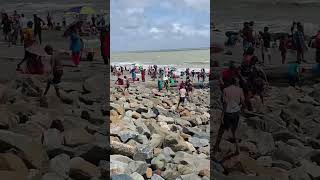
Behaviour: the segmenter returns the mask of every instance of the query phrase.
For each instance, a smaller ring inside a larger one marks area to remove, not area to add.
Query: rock
[[[148,109],[144,107],[141,107],[137,109],[136,112],[141,114],[144,113],[148,113]]]
[[[134,180],[144,180],[143,176],[136,172],[133,173],[129,176]]]
[[[104,155],[109,152],[109,146],[104,142],[92,142],[92,143],[79,146],[75,148],[74,147],[75,152],[75,156],[79,156],[83,158],[87,161],[96,165],[98,165],[100,160],[105,160],[108,158]]]
[[[157,134],[152,134],[151,139],[149,143],[149,147],[153,149],[159,147],[161,147],[163,143],[164,139],[161,135]]]
[[[132,114],[132,118],[137,119],[139,119],[141,116],[142,115],[134,111]]]
[[[206,169],[202,170],[201,170],[198,175],[201,177],[205,177],[203,176],[207,177],[210,177],[210,170]]]
[[[299,139],[296,136],[287,130],[284,130],[280,131],[272,133],[274,141],[281,141],[286,142],[290,139]]]
[[[146,177],[149,179],[152,177],[153,173],[151,168],[147,168],[146,173]]]
[[[49,129],[43,133],[42,144],[48,149],[53,149],[61,146],[63,142],[63,137],[61,133],[56,129]]]
[[[67,130],[63,133],[64,139],[64,144],[68,146],[72,147],[80,145],[89,143],[93,141],[94,139],[95,138],[84,129],[82,128],[74,128],[72,129]]]
[[[277,144],[278,147],[276,149],[273,154],[273,159],[278,160],[282,160],[288,162],[292,164],[295,164],[299,157],[301,156],[294,147],[286,144],[282,142]]]
[[[17,156],[13,154],[9,153],[2,153],[4,154],[0,154],[0,169],[2,170],[13,171],[20,172],[22,175],[24,172],[25,176],[28,172],[28,169],[22,160]]]
[[[160,176],[156,174],[154,174],[151,178],[151,180],[166,180],[164,179]]]
[[[175,122],[173,118],[172,117],[168,117],[161,115],[160,115],[157,117],[158,121],[163,122],[170,123],[174,123]]]
[[[136,138],[139,134],[137,132],[129,131],[120,131],[118,134],[118,135],[120,138],[122,142],[126,143],[128,140]]]
[[[272,157],[270,156],[262,156],[257,159],[257,164],[262,167],[271,167],[273,162],[272,161]]]
[[[153,111],[150,111],[146,113],[142,112],[141,115],[142,118],[147,119],[156,118],[157,117],[157,113],[156,115]]]
[[[49,172],[55,173],[56,174],[65,179],[65,178],[69,177],[70,167],[70,157],[68,155],[64,154],[61,154],[57,156],[50,160],[49,167]]]
[[[0,144],[4,145],[0,147],[0,151],[3,152],[12,148],[16,149],[19,153],[19,157],[24,160],[27,164],[28,168],[34,168],[41,169],[46,161],[48,161],[48,157],[45,151],[41,145],[41,144],[35,142],[29,137],[22,135],[10,132],[11,131],[0,130]]]
[[[306,160],[303,160],[301,163],[303,168],[308,174],[311,178],[312,179],[319,179],[320,177],[320,166],[317,166],[316,164]]]
[[[1,108],[0,113],[1,117],[0,122],[0,129],[10,129],[18,125],[19,120],[17,116],[10,112],[9,112],[7,108]]]
[[[98,94],[103,96],[105,93],[105,84],[100,82],[105,82],[106,80],[106,78],[104,74],[98,74],[100,75],[96,75],[92,76],[84,81],[83,86],[82,86],[84,91],[88,93]]]
[[[193,169],[188,166],[180,164],[178,164],[177,168],[177,172],[178,171],[180,175],[185,175],[193,173]]]
[[[124,107],[120,105],[112,103],[110,103],[110,107],[113,108],[110,110],[114,110],[120,115],[124,115],[125,111]]]
[[[99,169],[94,165],[90,163],[79,157],[74,157],[76,158],[71,159],[70,164],[70,177],[76,179],[86,179],[96,177],[100,177],[101,175]]]
[[[110,161],[110,175],[121,174],[125,173],[128,167],[128,163],[123,162],[112,159]]]
[[[55,173],[46,173],[42,178],[41,180],[63,180],[66,179],[62,177]]]
[[[311,180],[311,179],[304,169],[303,167],[296,167],[298,168],[291,169],[289,172],[289,179],[292,180]]]
[[[289,170],[292,169],[292,164],[291,164],[288,162],[280,160],[274,160],[272,163],[272,167],[275,167],[280,168],[285,170]]]
[[[111,153],[116,154],[124,155],[125,156],[129,157],[133,157],[135,153],[137,153],[134,147],[129,145],[124,144],[116,141],[111,141],[110,146],[111,144]],[[139,155],[141,154],[139,153],[138,153]]]
[[[119,174],[117,175],[113,175],[111,176],[111,180],[135,180],[129,176],[130,175],[124,174]]]
[[[136,147],[136,151],[134,152],[133,159],[137,161],[144,161],[150,159],[154,158],[153,157],[153,149],[146,145],[141,144]]]
[[[167,169],[166,171],[161,172],[161,176],[165,179],[175,179],[179,177],[180,176],[179,172],[176,171],[171,169]]]
[[[190,174],[186,175],[182,175],[179,177],[183,180],[201,180],[201,179],[198,175],[194,174]]]
[[[188,146],[184,140],[180,135],[176,134],[172,134],[174,133],[171,134],[166,136],[164,140],[164,147],[169,147],[174,151],[187,151],[189,150]]]
[[[167,162],[168,164],[168,162],[163,154],[159,154],[158,156],[153,158],[151,162],[151,165],[154,166],[155,169],[164,170],[166,165]]]
[[[135,126],[136,125],[137,131],[140,135],[141,134],[148,136],[146,137],[150,137],[151,134],[150,131],[143,121],[142,119],[138,119],[134,121]]]
[[[28,180],[26,176],[26,174],[22,173],[23,172],[11,171],[6,171],[0,170],[0,179],[9,180]]]
[[[196,137],[191,137],[190,139],[189,137],[189,142],[196,148],[208,146],[209,144],[209,140],[205,139],[201,139]]]
[[[275,149],[275,146],[273,138],[271,134],[266,132],[261,132],[263,131],[250,129],[247,131],[248,139],[248,140],[257,144],[258,152],[262,155],[266,155],[271,152]]]
[[[127,174],[130,174],[134,172],[137,172],[138,174],[145,175],[145,174],[147,170],[148,164],[146,162],[142,161],[131,161],[133,162],[129,162],[127,169]]]
[[[53,120],[50,116],[49,113],[38,112],[37,114],[31,116],[30,119],[30,120],[35,122],[45,129],[49,129],[51,125]]]

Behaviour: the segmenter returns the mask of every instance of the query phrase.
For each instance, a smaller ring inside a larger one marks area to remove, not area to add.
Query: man
[[[141,72],[142,82],[145,82],[145,71],[147,70],[143,69]]]
[[[40,45],[42,42],[42,35],[41,33],[42,29],[42,25],[41,23],[45,24],[44,21],[35,14],[34,15],[34,35],[35,37],[38,36]]]
[[[271,34],[267,31],[269,31],[269,28],[268,27],[264,27],[264,33],[262,34],[263,44],[262,59],[262,60],[264,64],[265,54],[266,54],[268,58],[269,62],[270,65],[271,63],[271,53],[270,48],[271,38]]]
[[[250,28],[250,24],[247,22],[244,23],[244,28],[242,30],[241,35],[243,39],[243,49],[245,53],[248,48],[253,46],[254,37],[253,36],[253,30]]]
[[[232,135],[235,143],[236,149],[235,154],[238,155],[239,153],[239,148],[238,143],[236,137],[236,131],[238,126],[240,115],[240,111],[242,107],[241,105],[244,105],[244,95],[242,90],[240,87],[236,86],[236,79],[232,78],[230,82],[230,85],[223,90],[223,110],[221,118],[221,124],[218,133],[217,139],[215,145],[213,149],[213,156],[211,157],[214,157],[216,153],[219,149],[219,146],[220,142],[225,130],[227,130],[231,129]]]
[[[63,65],[61,59],[56,56],[53,52],[53,48],[49,45],[48,44],[45,48],[46,53],[49,55],[51,55],[50,61],[51,67],[51,76],[48,81],[47,84],[47,86],[44,93],[44,97],[47,94],[52,84],[54,86],[56,93],[56,94],[60,99],[61,97],[59,89],[59,86],[58,86],[61,81],[61,80],[63,73]]]
[[[26,18],[25,18],[24,14],[21,14],[20,23],[20,29],[21,27],[20,31],[21,29],[20,34],[20,40],[22,44],[24,41],[24,33],[28,27],[27,28],[27,23],[28,23]]]
[[[21,65],[26,59],[30,53],[27,51],[25,50],[29,47],[32,46],[35,42],[34,37],[32,32],[32,28],[33,24],[32,21],[30,21],[27,23],[27,27],[24,31],[24,35],[23,33],[24,39],[24,47],[25,53],[24,57],[21,62],[19,62],[17,66],[17,70],[21,70],[20,65],[21,67]]]
[[[297,51],[297,61],[302,62],[300,61],[305,61],[304,58],[304,52],[306,47],[305,43],[305,39],[303,31],[303,26],[301,25],[297,25],[297,30],[294,34],[293,36],[294,42],[295,47]]]

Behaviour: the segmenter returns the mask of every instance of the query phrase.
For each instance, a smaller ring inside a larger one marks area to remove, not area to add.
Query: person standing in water
[[[46,96],[52,84],[54,86],[56,93],[56,94],[60,99],[61,97],[61,95],[59,90],[59,86],[58,86],[61,81],[61,80],[63,73],[63,65],[61,59],[56,56],[53,52],[53,48],[49,45],[48,44],[45,48],[46,53],[49,55],[51,55],[50,61],[51,67],[51,73],[50,73],[52,77],[48,79],[46,90],[45,88],[44,96]]]
[[[35,37],[38,36],[39,40],[40,45],[42,42],[42,23],[45,24],[45,22],[35,14],[34,15],[34,35]]]

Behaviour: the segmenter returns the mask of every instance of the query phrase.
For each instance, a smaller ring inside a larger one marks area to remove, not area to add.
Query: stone
[[[166,162],[165,158],[166,159],[164,155],[163,154],[159,154],[158,156],[153,158],[151,162],[151,165],[154,166],[155,169],[164,170],[167,162]]]
[[[274,151],[275,147],[274,141],[272,136],[270,133],[259,131],[261,130],[259,130],[250,129],[246,132],[248,136],[248,140],[257,144],[257,148],[259,153],[262,155],[266,155],[273,151]]]
[[[289,170],[292,169],[292,164],[291,164],[288,162],[280,160],[276,160],[272,161],[272,167],[275,167],[280,168],[285,170]]]
[[[163,122],[170,123],[174,123],[175,122],[173,118],[172,117],[168,117],[161,115],[160,114],[157,118],[158,121]]]
[[[153,175],[153,173],[151,168],[147,168],[146,172],[146,176],[149,180]]]
[[[208,146],[209,144],[209,140],[207,139],[202,139],[195,137],[191,137],[190,139],[189,137],[189,142],[196,148]]]
[[[203,169],[205,170],[201,170],[198,175],[201,177],[210,177],[210,170],[208,169]]]
[[[50,160],[49,167],[49,172],[55,173],[56,174],[63,178],[65,178],[69,177],[70,167],[70,157],[68,155],[64,154],[61,154],[57,156]]]
[[[3,153],[1,154],[0,155],[0,169],[3,170],[11,171],[15,171],[27,174],[28,173],[28,169],[22,160],[22,159],[15,155],[10,153]]]
[[[118,134],[118,135],[120,138],[122,142],[126,143],[128,140],[136,138],[139,134],[137,132],[129,131],[120,131]]]
[[[136,147],[136,151],[134,152],[133,159],[137,161],[144,161],[148,159],[152,159],[153,157],[153,149],[146,145],[141,144]]]
[[[132,114],[132,118],[137,119],[139,119],[141,116],[142,115],[134,111]]]
[[[76,179],[86,179],[94,177],[100,177],[101,175],[99,169],[94,165],[86,161],[80,157],[74,157],[76,158],[72,158],[70,162],[70,177]]]
[[[130,174],[134,172],[137,172],[138,174],[145,175],[145,174],[147,170],[148,164],[146,162],[142,161],[133,161],[129,162],[127,169],[127,174]]]
[[[62,177],[55,173],[47,173],[40,179],[43,180],[63,180],[66,179]]]
[[[7,180],[28,180],[26,176],[27,175],[21,172],[13,171],[8,171],[0,170],[0,179]]]
[[[144,180],[144,177],[138,173],[136,172],[133,173],[129,176],[134,180]]]
[[[114,110],[120,115],[124,115],[125,111],[123,106],[113,103],[110,103],[110,107],[113,108],[110,110]]]
[[[320,166],[316,165],[316,164],[306,160],[304,160],[301,162],[302,166],[300,167],[303,167],[306,173],[307,171],[308,175],[312,178],[310,179],[319,179],[320,177]]]
[[[61,133],[56,129],[49,129],[43,133],[42,142],[43,145],[48,149],[53,149],[61,146],[63,142],[63,137]]]
[[[30,119],[30,120],[35,122],[45,129],[49,129],[52,123],[53,119],[51,118],[49,113],[38,112],[37,114],[31,116]]]
[[[125,173],[128,167],[128,163],[123,162],[112,159],[110,161],[110,175],[121,174]]]
[[[151,178],[151,180],[166,180],[164,179],[160,176],[156,174],[154,174]]]
[[[194,174],[189,174],[185,175],[182,175],[179,177],[183,180],[201,180],[201,179],[198,175]]]
[[[5,146],[0,147],[0,151],[3,152],[12,148],[16,149],[19,152],[18,155],[21,159],[25,161],[28,168],[34,168],[39,169],[43,168],[44,163],[48,162],[48,157],[44,149],[40,143],[37,143],[33,141],[30,137],[23,135],[18,134],[8,131],[4,130],[0,130],[0,144],[2,144]]]
[[[111,180],[135,180],[133,178],[126,174],[119,174],[117,175],[113,175],[111,176]]]
[[[292,180],[311,180],[310,176],[307,173],[304,169],[303,167],[296,167],[298,168],[291,169],[289,172],[289,179]]]
[[[12,113],[8,111],[8,109],[7,108],[3,108],[1,107],[0,113],[1,117],[0,122],[0,129],[10,129],[18,125],[19,121],[18,117]]]
[[[142,119],[138,119],[134,121],[134,123],[136,126],[137,132],[140,134],[146,135],[148,137],[152,136],[151,135],[150,131],[143,121]]]
[[[177,168],[177,172],[178,171],[180,175],[185,175],[193,173],[193,169],[188,166],[182,164],[178,164]]]
[[[64,139],[64,144],[68,146],[72,147],[84,144],[87,144],[93,141],[94,140],[94,136],[88,133],[85,129],[81,128],[73,128],[68,130],[67,130],[63,133]]]
[[[174,133],[171,134],[166,136],[164,140],[164,147],[169,147],[174,151],[187,151],[189,150],[188,146],[184,140],[180,135],[176,134],[172,134]]]
[[[116,154],[118,154],[130,157],[134,156],[134,154],[138,154],[138,157],[141,158],[142,158],[144,153],[138,152],[135,150],[137,149],[132,146],[128,145],[127,145],[123,143],[115,141],[111,141],[110,146],[111,144],[111,153]]]
[[[270,156],[262,156],[257,159],[257,163],[259,166],[266,167],[271,167],[272,165],[272,157]]]
[[[79,156],[83,158],[87,161],[96,165],[98,165],[100,160],[105,160],[108,158],[104,155],[109,152],[109,146],[104,142],[93,142],[91,143],[79,146],[75,148],[74,147],[75,152],[75,156]]]

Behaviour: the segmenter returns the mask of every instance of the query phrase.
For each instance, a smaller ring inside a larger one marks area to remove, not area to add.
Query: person
[[[5,41],[9,40],[9,35],[11,31],[11,21],[8,15],[9,14],[3,13],[2,18],[2,25],[3,33]]]
[[[223,135],[225,130],[231,130],[234,142],[235,142],[236,149],[235,154],[239,154],[239,148],[238,143],[236,137],[236,130],[237,130],[240,117],[240,112],[243,107],[244,103],[244,95],[243,91],[240,87],[236,86],[236,79],[232,78],[228,84],[230,84],[223,91],[223,109],[221,119],[221,123],[213,150],[212,157],[215,157],[215,155],[219,149],[219,146]]]
[[[28,27],[27,28],[27,23],[28,23],[26,18],[25,18],[24,14],[21,14],[20,23],[20,39],[21,45],[24,41],[24,32]]]
[[[124,89],[124,91],[127,90],[129,90],[130,84],[130,83],[127,77],[125,76],[124,75],[125,82],[126,80],[126,85]]]
[[[294,43],[297,53],[297,61],[305,61],[304,58],[304,52],[306,47],[305,44],[305,40],[304,36],[303,29],[302,25],[298,25],[300,26],[297,26],[297,30],[294,34],[293,37]]]
[[[271,34],[269,33],[269,29],[268,27],[264,27],[264,31],[262,35],[263,43],[262,59],[263,64],[265,59],[265,54],[267,55],[269,62],[270,65],[271,63],[271,53],[270,48],[271,38]]]
[[[281,53],[282,60],[282,64],[285,64],[287,55],[288,43],[288,37],[285,35],[283,35],[280,40],[279,49],[279,50]]]
[[[159,77],[158,81],[157,85],[158,83],[158,90],[160,93],[163,87],[163,83],[161,79]]]
[[[241,32],[241,36],[243,39],[243,46],[244,54],[245,52],[248,48],[253,46],[253,42],[254,40],[253,35],[253,31],[250,27],[249,23],[245,21],[244,26]]]
[[[92,15],[91,19],[92,23],[92,26],[95,27],[96,25],[96,19],[95,15]]]
[[[131,72],[133,83],[136,79],[136,67],[134,67],[131,71]]]
[[[169,90],[169,81],[167,76],[165,76],[164,79],[164,85],[166,89],[167,93]]]
[[[230,82],[232,78],[235,78],[239,76],[239,71],[237,67],[236,68],[235,63],[234,61],[230,61],[229,63],[229,67],[225,69],[222,70],[220,76],[219,80],[220,84],[221,91],[222,90],[226,87],[228,86],[228,82]]]
[[[62,24],[62,25],[65,29],[66,25],[66,19],[67,18],[63,17]]]
[[[12,45],[16,45],[16,44],[18,37],[20,29],[20,26],[18,21],[13,19],[13,21],[11,23],[11,32],[9,34],[9,48],[12,43]]]
[[[78,67],[79,67],[80,61],[81,46],[81,42],[79,34],[77,29],[74,25],[72,28],[71,26],[70,42],[71,42],[70,45],[70,49],[72,53],[72,60],[75,66]]]
[[[106,29],[108,28],[103,28],[103,30],[102,30],[100,35],[101,49],[101,54],[104,61],[105,65],[108,65],[109,64],[110,52],[110,34],[108,30]]]
[[[179,101],[177,107],[177,109],[182,102],[184,104],[186,96],[186,92],[187,93],[184,85],[182,85],[179,89],[179,96],[180,94]]]
[[[30,54],[26,49],[34,44],[35,42],[34,38],[33,33],[32,27],[33,25],[32,21],[30,21],[27,23],[27,27],[24,31],[24,35],[23,33],[24,39],[24,48],[25,52],[24,57],[17,65],[17,70],[21,70],[20,65],[21,67],[21,65],[26,59]]]
[[[49,12],[48,11],[47,18],[47,25],[50,30],[53,30],[53,26],[52,17],[51,17]]]
[[[61,59],[56,56],[57,55],[53,53],[53,49],[52,46],[48,45],[46,45],[45,48],[46,53],[51,56],[50,60],[51,68],[51,73],[50,73],[52,77],[50,77],[47,83],[47,86],[44,93],[44,96],[46,96],[52,84],[54,86],[56,93],[56,94],[60,99],[61,97],[61,95],[59,90],[59,86],[58,86],[61,81],[61,80],[63,73],[63,65]]]
[[[142,81],[145,82],[145,71],[147,70],[143,69],[141,72]]]
[[[295,86],[300,84],[301,76],[301,69],[300,65],[301,61],[297,61],[294,63],[292,63],[288,65],[288,75],[290,86],[296,87]]]
[[[34,15],[34,35],[35,37],[38,36],[40,45],[42,42],[42,33],[41,35],[42,29],[42,25],[41,23],[45,24],[44,23],[44,21],[35,14]]]

